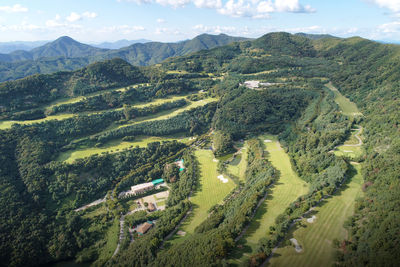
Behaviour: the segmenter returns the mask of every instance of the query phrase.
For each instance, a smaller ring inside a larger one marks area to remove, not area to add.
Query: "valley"
[[[50,265],[62,263],[97,266],[317,266],[336,264],[340,266],[372,266],[385,254],[388,267],[397,260],[397,232],[398,186],[398,93],[391,77],[396,75],[382,58],[395,65],[391,57],[398,52],[397,48],[359,38],[314,37],[278,32],[255,39],[220,37],[191,49],[178,43],[169,46],[171,57],[148,57],[136,67],[118,58],[102,61],[117,51],[92,50],[74,43],[74,53],[90,52],[94,63],[77,70],[36,75],[0,84],[0,203],[3,208],[0,218],[0,257],[6,266]],[[128,48],[117,52],[133,60]],[[369,71],[372,64],[381,72]],[[162,52],[162,43],[154,45]]]

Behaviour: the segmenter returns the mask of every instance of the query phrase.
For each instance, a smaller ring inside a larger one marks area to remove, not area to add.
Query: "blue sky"
[[[236,36],[257,37],[269,32],[278,31],[317,33],[326,33],[343,37],[347,37],[356,35],[371,39],[382,40],[400,41],[400,0],[67,0],[1,0],[0,5],[0,42],[21,40],[25,41],[44,40],[52,40],[65,34],[79,41],[91,43],[124,39],[138,39],[142,38],[159,41],[176,41],[191,38],[202,33],[218,34],[223,33]]]

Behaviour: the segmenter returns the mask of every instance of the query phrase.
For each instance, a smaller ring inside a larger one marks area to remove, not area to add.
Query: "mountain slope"
[[[106,49],[102,49],[98,48],[78,42],[71,38],[67,36],[63,36],[52,42],[40,47],[38,47],[30,51],[33,59],[45,58],[52,57],[66,57],[70,58],[91,56],[107,51]]]
[[[100,48],[109,49],[118,49],[132,45],[138,43],[145,43],[152,42],[151,40],[143,39],[134,40],[130,40],[122,39],[124,40],[120,40],[113,42],[105,42],[97,44],[92,44],[92,46]]]
[[[202,34],[193,39],[177,43],[161,43],[157,42],[141,43],[137,43],[130,46],[115,50],[102,49],[80,43],[68,37],[61,37],[55,41],[29,51],[18,51],[8,54],[0,54],[0,82],[22,78],[31,75],[40,73],[45,74],[58,71],[73,70],[84,67],[89,64],[98,61],[116,58],[121,58],[136,66],[144,66],[159,63],[167,58],[184,55],[198,51],[228,44],[233,42],[247,40],[246,38],[228,36],[223,34],[217,35]]]

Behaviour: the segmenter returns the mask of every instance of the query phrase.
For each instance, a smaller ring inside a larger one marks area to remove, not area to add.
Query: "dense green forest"
[[[277,135],[282,146],[289,156],[294,172],[309,185],[310,191],[290,204],[276,219],[274,225],[257,243],[257,251],[245,264],[258,267],[271,255],[273,250],[287,235],[296,220],[315,206],[344,187],[352,169],[350,161],[358,161],[362,167],[364,197],[356,200],[354,215],[345,222],[349,234],[346,240],[339,240],[335,265],[341,266],[395,266],[399,261],[400,194],[399,83],[400,76],[397,56],[400,52],[400,46],[381,44],[360,38],[339,39],[328,36],[311,37],[284,33],[271,33],[253,41],[243,41],[167,60],[160,64],[146,67],[135,67],[120,59],[98,62],[76,71],[37,75],[0,84],[0,120],[32,120],[65,113],[77,115],[70,118],[18,125],[0,131],[0,203],[3,208],[0,217],[0,266],[35,266],[67,260],[91,263],[96,266],[112,265],[127,266],[225,266],[229,264],[228,256],[236,246],[235,242],[251,221],[260,201],[281,175],[271,164],[263,143],[257,136],[264,133]],[[244,178],[224,200],[210,209],[208,215],[189,237],[179,242],[167,241],[193,208],[189,197],[199,189],[200,167],[194,152],[197,148],[213,149],[220,171],[230,162],[223,157],[235,153],[246,139],[247,160]],[[122,200],[117,196],[134,185],[162,178],[167,182],[168,199],[163,200],[166,209],[150,213],[142,211],[127,215],[136,200],[135,195]],[[141,147],[133,145],[122,150],[93,155],[70,162],[56,161],[60,153],[75,149],[100,147],[111,142],[132,141],[139,137],[167,137],[177,135],[191,137],[186,141],[159,141]],[[332,151],[347,140],[355,124],[363,126],[363,156],[355,159],[336,156]],[[147,221],[155,221],[154,225],[146,234],[123,239],[115,256],[106,250],[118,241],[119,221],[125,213],[125,230]],[[330,81],[361,110],[363,116],[346,116],[339,109],[333,92],[325,86]],[[146,105],[145,103],[178,94],[181,99]],[[74,211],[83,205],[104,198],[102,204],[80,211]],[[72,99],[77,96],[85,96],[79,100],[56,105],[51,104],[64,99]],[[250,88],[244,83],[251,80],[260,80],[260,87]],[[175,162],[183,158],[184,168],[180,169]],[[187,109],[190,103],[196,103],[195,108]]]
[[[192,39],[174,43],[162,43],[158,42],[138,43],[118,49],[102,49],[80,43],[67,36],[63,36],[52,42],[28,51],[16,51],[9,54],[0,54],[0,82],[23,78],[35,74],[47,74],[58,71],[72,71],[81,68],[98,61],[120,58],[136,66],[144,66],[159,63],[169,57],[180,56],[203,50],[225,45],[237,41],[248,40],[248,38],[234,37],[223,34],[218,35],[202,34]]]

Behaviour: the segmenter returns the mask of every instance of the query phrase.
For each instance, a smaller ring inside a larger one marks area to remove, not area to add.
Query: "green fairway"
[[[352,129],[350,138],[342,145],[335,148],[334,153],[337,156],[346,156],[352,158],[356,158],[362,155],[363,151],[361,145],[362,145],[362,141],[360,136],[363,130],[361,126],[357,126],[360,128],[356,129]]]
[[[347,236],[347,232],[343,226],[346,219],[350,217],[353,213],[355,201],[362,193],[361,188],[362,182],[361,169],[360,165],[354,163],[354,172],[349,183],[343,186],[342,190],[338,192],[332,197],[325,200],[323,205],[316,208],[313,214],[317,217],[313,223],[309,223],[304,219],[302,222],[302,226],[297,229],[292,230],[288,238],[296,238],[304,251],[297,253],[293,246],[283,246],[278,249],[270,261],[270,266],[331,266],[334,262],[336,249],[332,245],[333,239],[344,240]]]
[[[0,121],[0,130],[2,130],[10,128],[14,124],[19,124],[24,125],[36,123],[40,123],[45,121],[54,120],[61,120],[70,118],[76,116],[73,114],[60,114],[58,115],[54,115],[46,117],[46,118],[34,120],[15,121]]]
[[[214,156],[211,150],[196,150],[195,155],[200,165],[200,183],[196,191],[192,195],[190,199],[193,205],[193,208],[190,216],[185,221],[179,229],[186,232],[185,238],[175,235],[171,242],[178,242],[189,236],[193,233],[196,227],[207,218],[209,209],[216,204],[221,203],[226,196],[236,187],[233,181],[229,179],[228,183],[224,183],[217,178],[219,174],[217,171],[217,163],[213,161]]]
[[[341,94],[338,89],[333,86],[331,82],[325,85],[334,93],[336,102],[339,106],[345,116],[346,115],[352,117],[362,115],[362,113],[358,111],[357,105]]]
[[[229,174],[233,174],[235,176],[239,178],[239,180],[245,182],[245,173],[247,165],[247,156],[248,158],[247,151],[247,144],[246,142],[242,148],[241,153],[236,155],[232,161],[227,165],[227,170]]]
[[[61,153],[57,159],[59,161],[66,161],[67,163],[71,163],[77,159],[80,158],[88,157],[95,154],[99,154],[108,152],[111,153],[121,151],[124,149],[137,146],[142,147],[146,147],[149,143],[154,142],[168,141],[177,140],[184,142],[188,142],[189,138],[178,135],[174,136],[160,137],[137,136],[134,141],[123,141],[120,139],[111,141],[100,147],[95,147],[87,148],[83,149],[71,150]]]
[[[190,109],[206,105],[207,104],[213,102],[217,100],[216,98],[208,98],[198,101],[194,102],[190,102],[190,104],[185,106],[184,107],[175,109],[171,112],[171,110],[164,111],[159,113],[148,116],[142,117],[137,119],[132,123],[130,123],[118,126],[117,128],[121,128],[135,124],[140,122],[144,122],[158,120],[165,120],[173,117],[180,114],[181,113]]]
[[[276,217],[284,212],[285,209],[295,200],[300,196],[306,194],[308,191],[308,187],[306,183],[298,177],[296,173],[292,169],[289,157],[282,148],[275,136],[265,135],[261,137],[264,141],[270,140],[271,142],[265,142],[266,149],[269,153],[269,159],[274,167],[280,171],[280,178],[271,189],[268,193],[268,197],[262,204],[257,211],[254,218],[242,239],[238,243],[238,245],[242,245],[244,249],[238,249],[232,254],[233,263],[241,263],[250,255],[257,252],[255,249],[260,238],[267,236],[270,226],[274,225]]]

